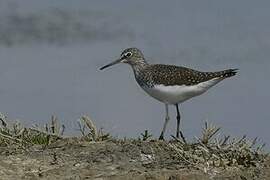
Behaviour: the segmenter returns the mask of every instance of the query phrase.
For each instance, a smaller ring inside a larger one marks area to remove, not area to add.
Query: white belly
[[[170,86],[160,85],[156,85],[152,88],[142,87],[149,95],[158,100],[164,103],[169,104],[177,104],[185,101],[195,96],[197,96],[203,93],[216,84],[222,80],[221,78],[214,78],[214,79],[200,83],[196,85],[189,86],[183,85],[179,86],[179,85]]]

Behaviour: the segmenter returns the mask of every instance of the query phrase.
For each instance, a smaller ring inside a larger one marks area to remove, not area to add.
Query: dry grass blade
[[[62,128],[59,135],[62,136],[64,135],[65,129],[65,125],[62,125]]]
[[[226,169],[224,168],[255,167],[260,167],[266,159],[266,155],[263,151],[264,144],[258,146],[258,137],[250,141],[246,136],[230,139],[230,136],[220,136],[220,133],[216,133],[221,129],[206,122],[202,132],[202,137],[196,138],[194,142],[187,142],[184,137],[178,138],[172,136],[176,141],[162,142],[163,146],[159,147],[166,147],[166,152],[169,152],[173,157],[172,159],[188,167],[200,169],[206,173],[213,173],[218,168]],[[7,117],[0,114],[0,134],[0,145],[8,147],[15,144],[15,148],[27,150],[34,145],[41,145],[42,148],[45,148],[52,143],[57,141],[62,138],[63,133],[65,129],[64,125],[61,126],[56,116],[52,116],[50,121],[45,128],[39,128],[37,125],[32,128],[25,128],[18,122],[12,124],[8,124]],[[102,129],[97,130],[97,128],[92,120],[87,116],[82,116],[78,122],[81,131],[83,135],[82,140],[88,141],[95,141],[93,142],[108,140],[113,140],[108,133],[104,133]],[[147,130],[141,134],[144,140],[149,140],[152,136]],[[136,144],[138,140],[137,139],[133,141]],[[147,142],[139,142],[143,144]],[[157,143],[158,147],[160,142]]]
[[[56,116],[52,115],[51,118],[51,133],[54,134],[59,134],[60,130],[60,128],[58,122],[58,118]]]
[[[80,131],[82,135],[84,140],[91,141],[101,141],[108,140],[110,138],[110,134],[108,133],[104,133],[103,129],[101,127],[98,131],[97,128],[92,120],[89,116],[83,115],[85,116],[80,117],[77,121],[79,127],[79,131]]]
[[[221,140],[221,147],[226,145],[226,144],[228,141],[230,137],[229,134],[228,136],[224,136],[224,138],[225,139]]]
[[[188,156],[190,155],[186,154],[186,153],[182,146],[178,146],[177,144],[169,144],[169,148],[170,147],[174,150],[177,155],[178,159],[179,158],[189,165],[197,166],[196,165],[196,163],[194,163],[193,159]]]
[[[230,136],[225,136],[219,140],[219,128],[206,122],[203,130],[201,139],[195,137],[196,141],[195,143],[190,143],[184,144],[182,140],[179,139],[172,136],[176,141],[174,141],[175,145],[171,146],[176,152],[178,158],[183,161],[193,165],[198,168],[206,170],[207,173],[212,172],[213,169],[221,167],[223,168],[232,167],[236,167],[240,166],[245,167],[252,167],[257,166],[265,160],[265,153],[261,152],[263,145],[259,146],[256,146],[257,142],[257,137],[253,141],[249,141],[246,136],[244,136],[238,139],[235,138],[229,141]],[[203,165],[207,165],[203,169]],[[211,140],[214,139],[214,141]]]
[[[94,140],[97,140],[98,138],[98,132],[96,127],[93,122],[89,116],[82,116],[81,119],[89,129],[92,136]]]
[[[86,128],[85,124],[82,124],[81,119],[78,119],[77,122],[79,129],[80,133],[81,131],[82,136],[85,136],[86,135],[85,128]]]
[[[0,136],[17,142],[22,142],[22,140],[17,138],[15,138],[11,136],[0,133]]]
[[[205,126],[202,131],[202,135],[201,142],[204,144],[208,144],[213,136],[217,134],[216,133],[220,130],[220,128],[213,125],[212,124],[208,125],[208,122],[205,122]]]
[[[7,116],[0,112],[0,119],[2,127],[6,128],[7,126],[6,120]]]

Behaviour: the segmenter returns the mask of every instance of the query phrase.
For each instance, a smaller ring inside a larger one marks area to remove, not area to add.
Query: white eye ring
[[[126,54],[125,52],[125,57],[131,57],[132,55],[132,53],[131,52],[127,52]]]

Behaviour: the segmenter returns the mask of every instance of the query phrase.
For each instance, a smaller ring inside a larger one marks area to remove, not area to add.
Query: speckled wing
[[[148,71],[149,72],[151,72],[151,79],[153,84],[162,84],[166,86],[180,85],[184,85],[189,86],[198,84],[202,82],[208,81],[215,78],[225,78],[233,76],[237,73],[236,70],[238,69],[230,69],[222,71],[216,72],[202,72],[191,69],[185,67],[170,65],[157,64],[153,65],[150,65]]]

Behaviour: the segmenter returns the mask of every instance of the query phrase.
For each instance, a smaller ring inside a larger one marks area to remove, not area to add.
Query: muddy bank
[[[260,164],[255,164],[254,166],[246,167],[242,165],[223,168],[213,167],[209,164],[193,165],[182,158],[176,152],[172,145],[174,142],[164,142],[155,140],[151,141],[129,140],[110,140],[98,142],[87,142],[81,139],[74,138],[59,140],[45,147],[36,145],[27,149],[22,149],[16,146],[4,147],[0,147],[0,173],[1,179],[85,179],[113,179],[117,180],[126,179],[183,179],[194,180],[198,179],[202,180],[211,179],[224,180],[230,179],[234,180],[257,179],[270,179],[270,161],[267,160]]]

